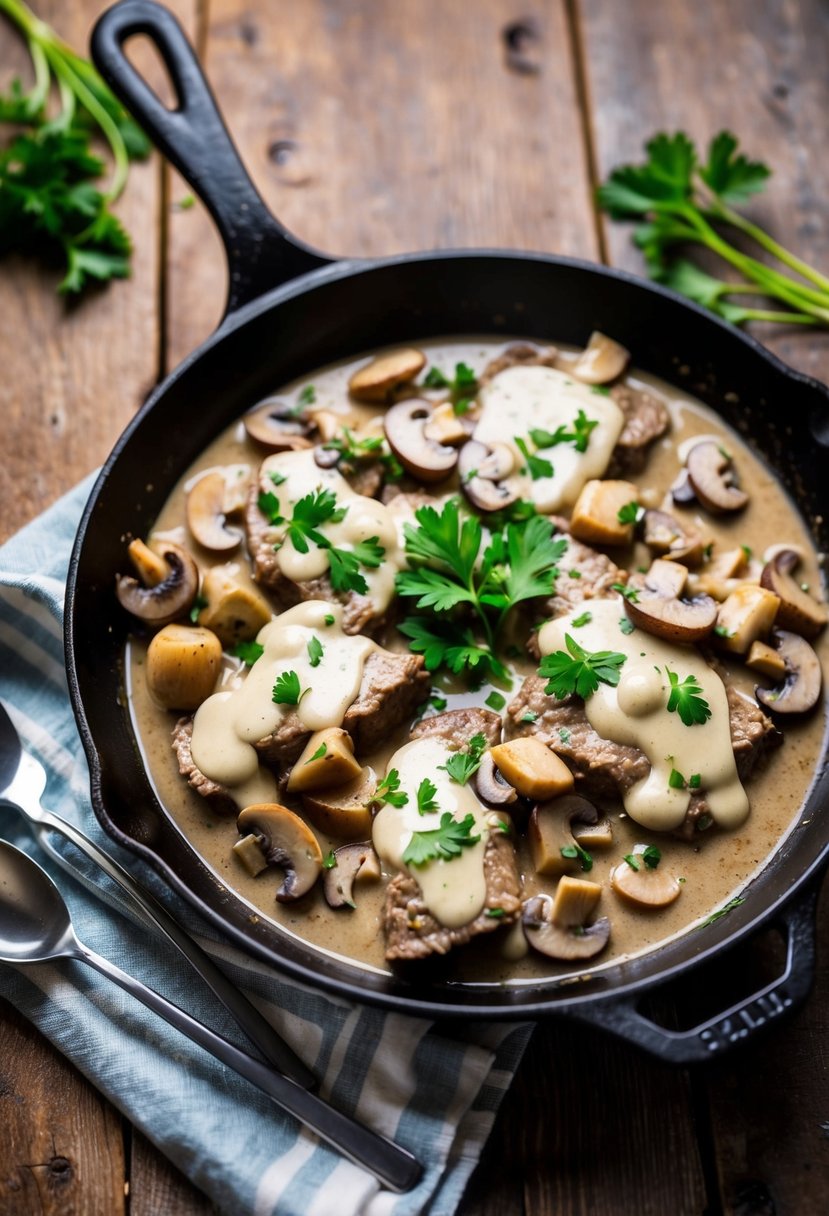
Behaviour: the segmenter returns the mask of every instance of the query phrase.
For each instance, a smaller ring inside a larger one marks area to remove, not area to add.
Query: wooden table
[[[626,232],[596,215],[592,188],[615,163],[639,156],[643,138],[657,129],[683,127],[700,140],[728,125],[776,171],[768,191],[751,209],[782,241],[825,269],[829,263],[829,74],[829,16],[822,0],[711,0],[693,5],[673,0],[534,0],[517,7],[504,0],[310,0],[276,5],[263,0],[178,0],[172,5],[196,42],[244,158],[265,197],[295,234],[331,253],[368,255],[439,246],[474,245],[542,249],[642,270]],[[697,1071],[674,1071],[592,1031],[555,1021],[539,1027],[462,1208],[466,1216],[728,1213],[732,1216],[822,1216],[829,1208],[829,908],[823,900],[818,987],[806,1009],[742,1053]],[[180,207],[190,190],[156,158],[134,169],[120,211],[135,240],[134,276],[68,309],[54,297],[55,277],[10,258],[0,267],[0,415],[4,419],[0,536],[11,534],[98,463],[151,387],[212,329],[224,299],[224,267],[218,242],[201,207]],[[7,1005],[0,1001],[0,1216],[79,1212],[89,1216],[195,1216],[211,1206]],[[768,336],[770,346],[797,367],[829,379],[829,336],[785,331]],[[99,0],[39,0],[38,9],[77,47],[85,47]],[[25,61],[4,25],[0,27],[0,84]],[[771,946],[760,945],[754,961],[769,961]]]

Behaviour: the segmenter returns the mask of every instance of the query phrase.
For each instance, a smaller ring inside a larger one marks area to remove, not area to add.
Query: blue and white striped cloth
[[[66,691],[61,628],[65,576],[74,533],[92,481],[88,479],[0,549],[0,694],[28,749],[44,764],[49,778],[43,804],[82,828],[148,885],[255,1002],[321,1079],[321,1095],[416,1153],[426,1170],[418,1189],[400,1197],[382,1189],[369,1174],[342,1159],[271,1104],[267,1098],[89,968],[79,963],[43,964],[22,969],[0,965],[0,992],[42,1032],[224,1212],[292,1216],[412,1216],[416,1213],[447,1216],[456,1209],[530,1035],[528,1025],[466,1025],[457,1038],[442,1034],[429,1022],[359,1006],[305,989],[222,941],[146,867],[118,849],[101,831],[88,800],[88,774]],[[225,1036],[246,1045],[235,1024],[166,943],[150,938],[124,903],[120,892],[73,848],[52,837],[79,874],[77,884],[38,850],[20,816],[0,809],[0,836],[31,852],[54,877],[67,899],[80,940],[159,990]]]

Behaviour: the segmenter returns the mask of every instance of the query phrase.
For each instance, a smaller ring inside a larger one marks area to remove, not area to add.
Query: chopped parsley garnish
[[[579,409],[577,416],[574,420],[570,431],[563,425],[558,426],[555,432],[550,432],[541,428],[534,428],[529,431],[530,437],[537,448],[546,449],[567,442],[572,442],[577,452],[584,453],[587,449],[591,433],[598,424],[598,420],[588,419],[583,409]]]
[[[492,690],[485,700],[485,704],[494,711],[498,712],[503,709],[506,703],[506,699],[501,693],[496,690]]]
[[[316,393],[315,388],[312,384],[308,384],[300,391],[298,398],[299,402],[304,406],[310,405],[316,403]]]
[[[375,569],[379,567],[385,554],[385,549],[378,543],[378,537],[374,536],[354,545],[352,551],[328,547],[329,573],[333,589],[338,592],[353,591],[365,595],[368,591],[368,584],[359,569],[360,565],[368,569]]]
[[[233,656],[238,658],[244,662],[248,667],[252,667],[255,662],[259,659],[264,652],[264,647],[259,643],[255,641],[241,641],[236,644],[231,652]]]
[[[327,753],[327,744],[323,741],[314,753],[305,763],[307,765],[324,758]]]
[[[268,472],[268,477],[274,486],[280,486],[287,480],[286,476],[275,470]]]
[[[745,897],[739,896],[734,898],[721,908],[716,911],[706,919],[700,923],[699,927],[705,927],[715,922],[732,910],[745,902]]]
[[[309,540],[321,548],[330,549],[330,541],[317,531],[318,527],[327,522],[334,523],[341,522],[347,512],[347,508],[337,506],[335,494],[329,489],[320,489],[303,497],[295,504],[292,516],[288,524],[287,535],[296,550],[304,555],[309,552]]]
[[[258,500],[258,506],[270,525],[274,526],[284,522],[279,501],[276,495],[273,492],[267,491],[259,493]]]
[[[387,803],[397,808],[404,806],[409,802],[408,795],[400,790],[400,781],[398,769],[391,769],[386,776],[377,786],[372,802],[380,804]]]
[[[522,723],[532,723],[536,722],[539,716],[537,712],[532,710],[526,710],[519,720]]]
[[[325,625],[329,627],[335,625],[335,618],[333,614],[326,614],[324,617],[324,621]]]
[[[301,691],[299,677],[295,671],[290,670],[279,675],[273,687],[272,700],[275,704],[297,705],[302,697],[308,690]]]
[[[361,461],[377,460],[384,466],[386,477],[390,480],[399,480],[403,472],[402,467],[382,436],[377,435],[358,438],[348,427],[344,427],[341,433],[323,444],[323,449],[339,451],[342,455],[339,464],[353,467]]]
[[[727,627],[720,625],[715,625],[713,631],[715,635],[726,639],[734,636],[734,631],[728,630]]]
[[[677,712],[684,725],[704,724],[711,715],[711,708],[701,695],[703,689],[693,675],[689,675],[680,682],[679,676],[667,667],[665,669],[670,681],[670,692],[667,706],[668,712]]]
[[[619,619],[619,627],[621,632],[625,635],[630,635],[633,631],[635,627],[632,621],[626,616],[624,616]]]
[[[433,782],[428,778],[424,778],[419,785],[416,793],[417,807],[419,814],[423,815],[439,809],[435,796],[437,792],[437,788]]]
[[[559,738],[562,744],[569,747],[571,740],[571,733],[569,729],[564,727],[558,729]]]
[[[740,547],[744,555],[746,561],[750,561],[753,555],[753,551],[751,547],[745,544],[741,544]]]
[[[620,583],[613,583],[610,588],[616,591],[628,601],[632,603],[637,603],[639,599],[639,594],[636,589],[627,585]]]
[[[337,860],[333,850],[329,850],[323,859],[322,864],[323,869],[328,870],[337,867]]]
[[[462,752],[457,752],[448,758],[446,764],[441,766],[457,784],[464,785],[479,767],[484,753],[487,749],[487,742],[485,736],[479,732],[470,739],[467,749]]]
[[[361,565],[366,568],[378,568],[386,552],[375,536],[361,541],[349,551],[333,547],[331,541],[318,530],[324,523],[339,523],[346,515],[349,507],[338,507],[335,494],[329,489],[319,489],[301,498],[295,505],[291,518],[287,523],[286,535],[298,553],[305,554],[309,552],[309,541],[328,552],[329,573],[333,589],[338,592],[354,591],[360,594],[367,594],[368,586],[360,570]],[[271,525],[285,523],[277,497],[271,491],[259,494],[258,505]]]
[[[571,623],[573,627],[578,628],[582,627],[592,621],[592,613],[586,611],[578,617],[573,619]]]
[[[432,366],[425,375],[423,383],[424,387],[433,388],[449,388],[450,382],[437,366]]]
[[[617,512],[617,518],[620,524],[636,524],[640,519],[644,513],[644,509],[634,500],[623,505]]]
[[[648,844],[641,854],[647,868],[650,869],[656,869],[661,861],[661,850],[656,846]]]
[[[423,386],[429,388],[445,388],[449,389],[455,415],[461,415],[467,412],[472,404],[478,389],[478,383],[477,378],[473,370],[463,362],[455,364],[455,374],[453,380],[449,380],[440,369],[434,366],[430,368],[423,380]]]
[[[672,767],[668,780],[668,784],[671,789],[685,789],[686,785],[686,781],[684,777],[679,771]]]
[[[316,636],[312,636],[307,645],[307,650],[311,667],[316,668],[320,663],[324,654],[324,649],[320,641]]]
[[[634,854],[624,855],[623,859],[633,870],[638,872],[640,868],[637,858]]]
[[[593,863],[593,859],[591,854],[578,844],[576,843],[566,845],[561,847],[560,852],[563,857],[567,859],[578,859],[583,872],[588,872],[592,869]]]
[[[438,828],[414,833],[402,856],[403,862],[413,866],[422,866],[435,859],[451,860],[459,855],[464,847],[469,847],[480,841],[480,836],[471,834],[474,823],[474,816],[469,812],[462,821],[455,820],[450,812],[444,812]]]
[[[586,700],[595,692],[601,682],[613,687],[618,686],[621,666],[626,662],[626,656],[617,652],[603,651],[591,653],[583,649],[570,634],[565,634],[566,652],[560,650],[543,658],[538,670],[538,675],[549,680],[544,690],[547,695],[562,699],[574,693]]]
[[[576,580],[581,579],[582,575],[582,572],[576,568],[574,568],[569,570],[568,574],[570,578]]]
[[[489,907],[485,909],[485,915],[490,918],[496,919],[500,919],[505,916],[505,912],[503,908],[499,907]]]
[[[190,610],[189,616],[192,623],[197,624],[200,613],[208,606],[208,600],[202,595],[197,593]]]
[[[697,773],[690,776],[688,780],[688,787],[692,789],[700,788],[701,784],[701,774]]]
[[[554,476],[554,469],[551,462],[530,452],[524,439],[515,435],[514,441],[525,461],[525,470],[534,481],[543,478],[550,478]]]
[[[607,386],[601,385],[593,385],[590,390],[593,394],[605,396],[610,396],[610,390]]]

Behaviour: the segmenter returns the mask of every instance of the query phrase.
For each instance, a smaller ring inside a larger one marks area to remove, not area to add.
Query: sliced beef
[[[386,936],[386,958],[390,960],[412,960],[441,955],[481,934],[491,932],[500,925],[512,923],[521,909],[521,888],[513,846],[508,836],[497,829],[490,834],[484,853],[484,871],[486,883],[486,904],[481,913],[469,924],[456,928],[448,928],[436,920],[425,906],[420,888],[415,879],[407,874],[401,874],[389,881],[384,911],[384,928]],[[496,915],[486,913],[499,910]]]
[[[670,418],[666,405],[662,400],[646,390],[636,389],[621,383],[612,389],[610,395],[625,415],[625,423],[612,456],[610,465],[605,475],[609,478],[625,478],[641,472],[645,465],[649,446],[668,429]]]
[[[619,567],[605,554],[575,539],[568,533],[568,521],[562,517],[552,516],[552,521],[558,530],[568,541],[568,547],[558,564],[560,573],[556,581],[555,594],[545,604],[545,614],[547,618],[563,615],[587,600],[594,598],[605,598],[617,594],[611,590],[614,583],[627,583],[628,572]]]
[[[379,648],[370,654],[366,661],[358,696],[346,712],[342,725],[353,738],[357,756],[367,754],[379,747],[389,735],[413,715],[418,705],[428,696],[432,678],[425,669],[422,656],[390,652]],[[264,763],[283,769],[296,761],[311,733],[293,710],[285,715],[277,731],[258,742],[256,746]]]
[[[435,736],[444,740],[452,751],[457,751],[466,748],[473,737],[478,734],[484,734],[488,747],[493,747],[501,741],[502,721],[500,715],[492,711],[475,707],[469,707],[443,713],[424,719],[411,730],[412,739]]]
[[[207,800],[212,809],[221,815],[236,815],[238,811],[237,805],[227,788],[205,776],[193,761],[191,750],[193,727],[193,716],[189,715],[177,721],[172,733],[172,747],[176,754],[181,775],[185,777],[190,787]]]
[[[543,366],[554,367],[559,353],[554,347],[539,348],[527,343],[514,343],[508,347],[498,356],[487,364],[479,379],[479,384],[483,386],[490,382],[497,374],[511,367],[518,366]]]

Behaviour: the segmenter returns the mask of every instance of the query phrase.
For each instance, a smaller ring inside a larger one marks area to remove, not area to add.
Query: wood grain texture
[[[0,999],[0,1216],[70,1216],[73,1212],[91,1216],[118,1216],[125,1211],[125,1165],[121,1117],[78,1072],[5,1002]]]
[[[200,1192],[142,1135],[133,1128],[131,1140],[130,1167],[130,1197],[129,1216],[218,1216],[218,1209]]]

